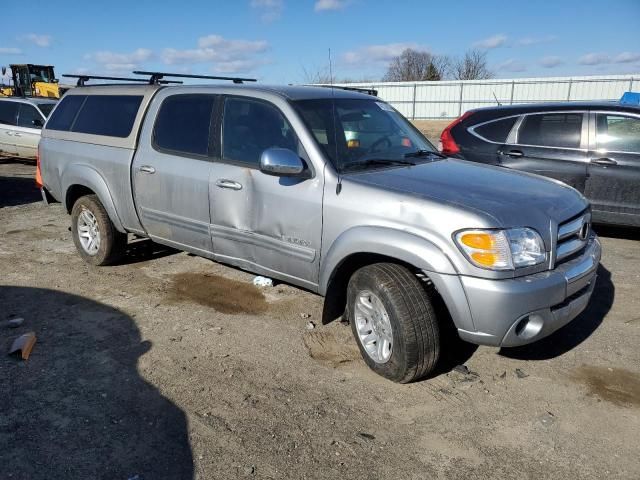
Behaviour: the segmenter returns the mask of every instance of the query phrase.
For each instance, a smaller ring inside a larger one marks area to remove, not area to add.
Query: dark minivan
[[[472,161],[501,166],[547,176],[561,181],[580,191],[592,204],[593,222],[633,226],[640,226],[640,106],[614,102],[580,103],[568,103],[501,106],[470,110],[447,127],[441,134],[441,149],[444,154]]]

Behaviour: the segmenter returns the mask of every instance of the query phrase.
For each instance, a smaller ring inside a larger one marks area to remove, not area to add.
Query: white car
[[[0,156],[12,156],[24,158],[36,158],[37,148],[41,134],[41,130],[50,112],[56,104],[57,100],[34,98],[6,97],[8,98],[0,98]]]

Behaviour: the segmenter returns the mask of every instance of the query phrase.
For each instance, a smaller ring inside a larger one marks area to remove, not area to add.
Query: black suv
[[[582,103],[568,103],[501,106],[468,111],[445,129],[441,136],[441,149],[444,154],[479,162],[535,173],[559,180],[573,187],[585,195],[592,205],[593,222],[635,226],[640,226],[640,106],[612,102]]]

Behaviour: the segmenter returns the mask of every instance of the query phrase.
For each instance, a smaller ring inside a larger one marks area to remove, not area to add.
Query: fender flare
[[[99,172],[90,166],[81,164],[72,164],[63,172],[61,181],[63,196],[62,203],[69,212],[73,205],[67,205],[67,194],[70,187],[77,185],[85,187],[91,190],[95,193],[107,212],[109,217],[116,229],[122,233],[127,233],[118,215],[110,192],[106,182]]]
[[[458,274],[452,263],[442,250],[433,243],[426,239],[409,232],[385,227],[373,226],[362,226],[351,228],[340,235],[333,243],[323,259],[319,279],[319,293],[324,296],[334,273],[341,263],[352,254],[366,253],[377,254],[391,257],[411,265],[421,270],[443,274]]]

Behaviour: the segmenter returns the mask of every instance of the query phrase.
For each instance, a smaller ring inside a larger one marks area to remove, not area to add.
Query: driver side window
[[[278,109],[264,102],[234,97],[226,99],[223,114],[222,155],[223,159],[246,164],[253,168],[258,168],[261,155],[266,149],[274,147],[286,148],[296,152],[298,141],[290,124]]]

